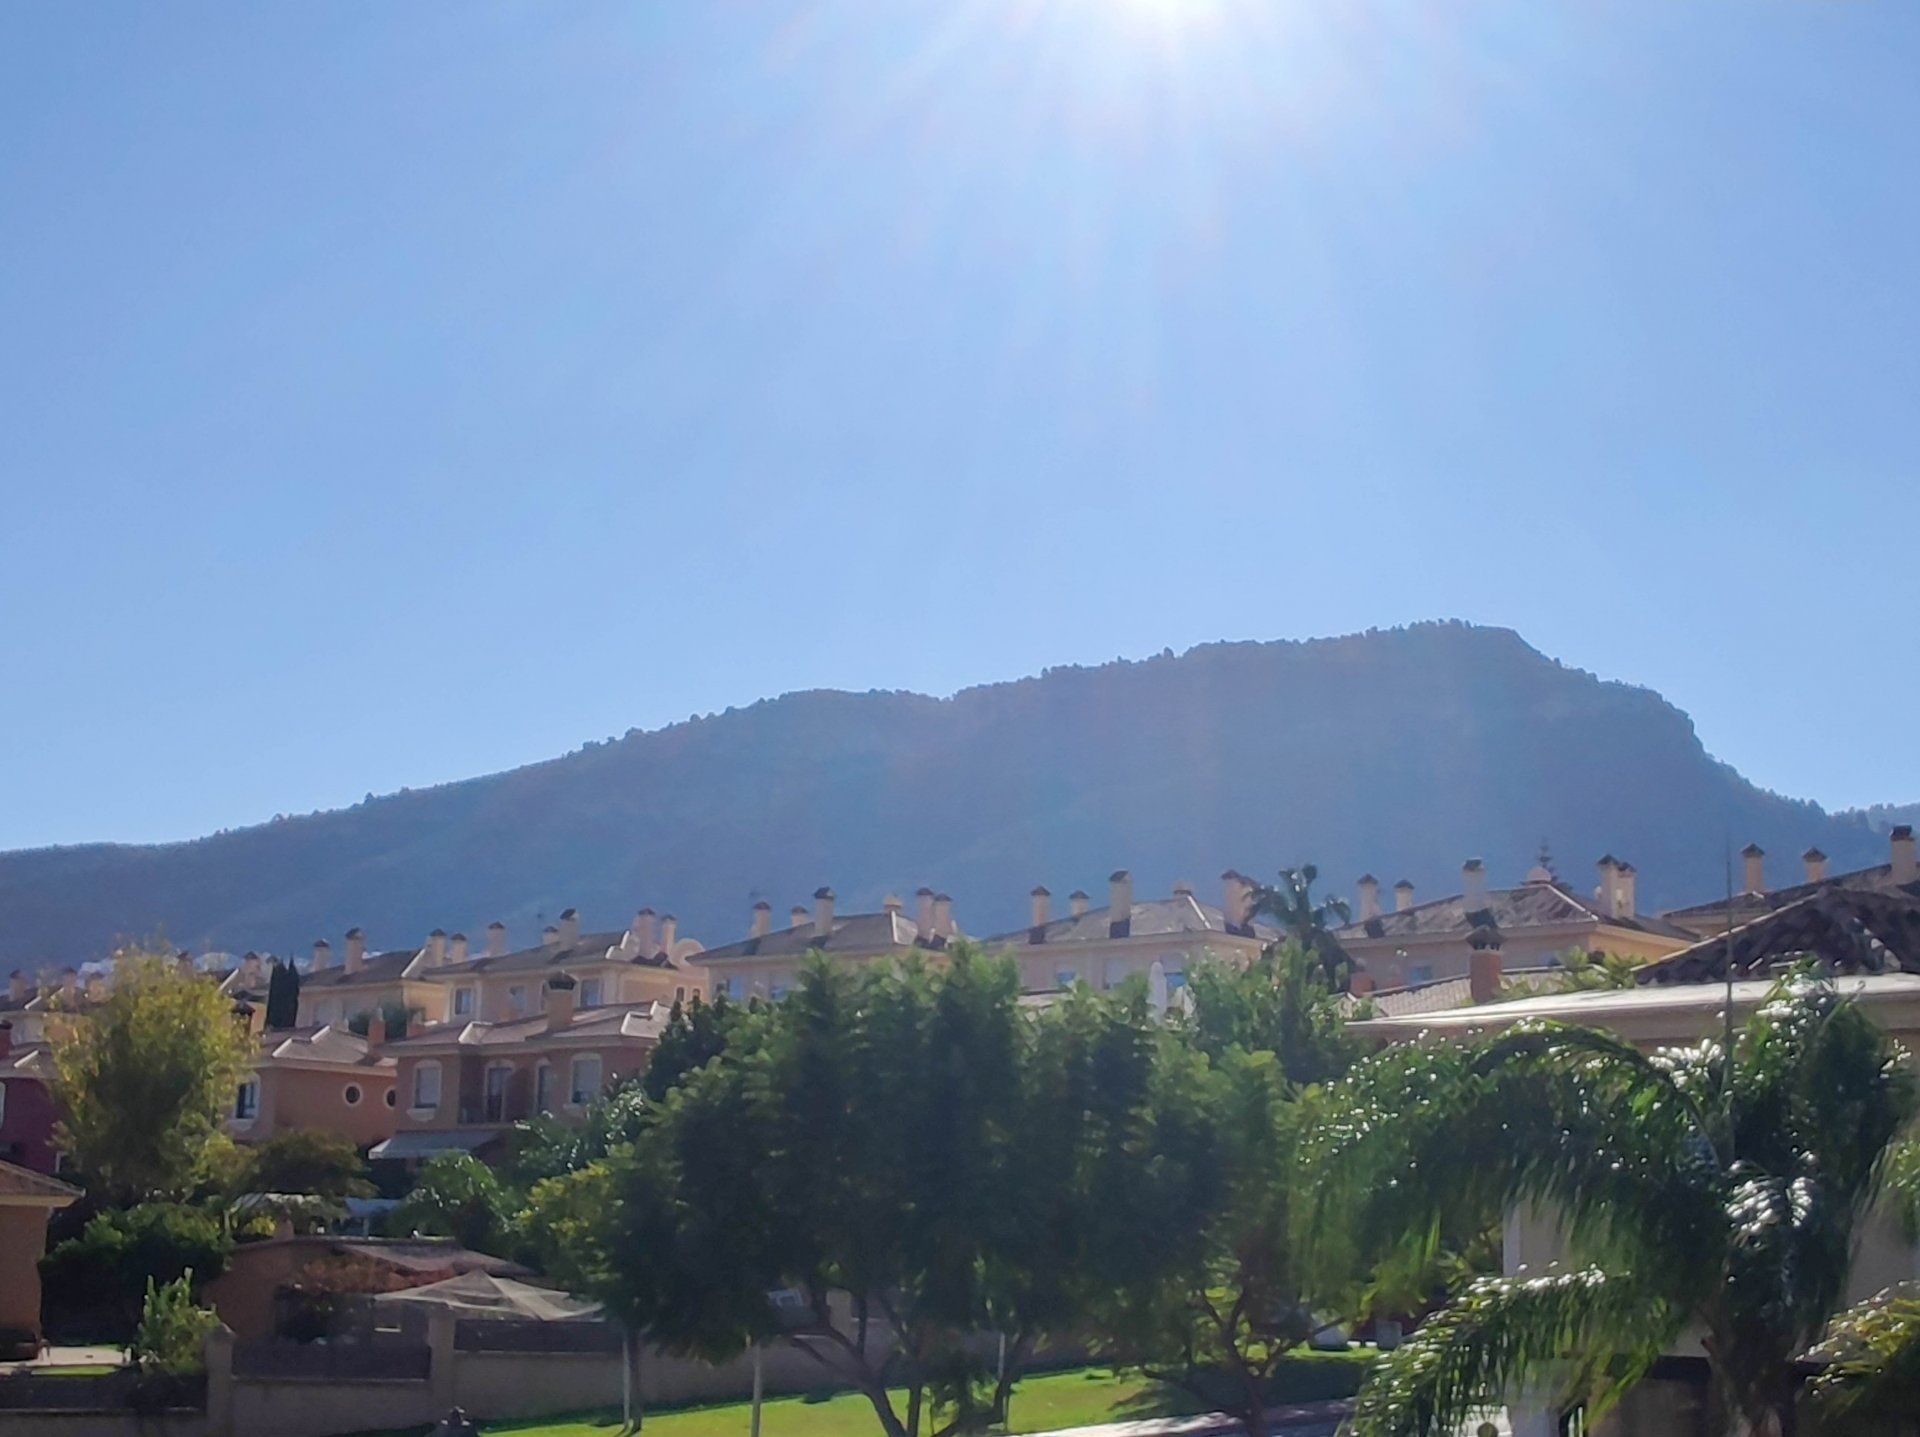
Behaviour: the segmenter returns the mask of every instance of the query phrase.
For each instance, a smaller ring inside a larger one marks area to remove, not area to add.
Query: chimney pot
[[[1597,908],[1602,919],[1611,919],[1617,916],[1617,861],[1609,852],[1597,860],[1598,883],[1596,889]]]
[[[331,965],[331,944],[323,938],[315,941],[313,945],[311,971],[316,972],[323,972]]]
[[[1069,897],[1071,915],[1076,918],[1083,917],[1088,912],[1090,901],[1089,895],[1082,890],[1075,890]]]
[[[1394,888],[1396,912],[1407,912],[1415,906],[1415,889],[1411,881],[1403,878],[1395,883]]]
[[[1114,872],[1110,877],[1109,928],[1110,936],[1120,937],[1129,936],[1132,904],[1132,881],[1129,871],[1122,869]]]
[[[1358,911],[1358,919],[1362,922],[1378,917],[1380,912],[1379,893],[1379,880],[1369,873],[1364,875],[1357,881]]]
[[[650,956],[659,951],[661,945],[658,940],[657,915],[649,905],[638,910],[630,924],[630,933],[641,956]]]
[[[1471,1002],[1477,1005],[1492,1001],[1498,996],[1503,980],[1503,971],[1500,937],[1496,931],[1484,927],[1476,929],[1469,939],[1470,949],[1469,991]]]
[[[936,934],[934,917],[935,893],[930,887],[922,886],[916,893],[917,910],[916,915],[916,941],[923,945],[930,945]]]
[[[1759,845],[1751,843],[1743,849],[1745,892],[1761,895],[1767,891],[1764,874],[1764,851]]]
[[[771,930],[771,905],[762,899],[753,905],[750,935],[756,938],[766,936]]]
[[[1050,891],[1043,886],[1036,886],[1030,893],[1030,928],[1037,929],[1043,928],[1050,920]]]
[[[949,940],[954,936],[955,930],[952,914],[953,900],[951,896],[943,892],[936,895],[934,902],[934,931],[936,939]]]
[[[1616,892],[1612,916],[1618,919],[1631,919],[1637,916],[1637,900],[1636,891],[1637,871],[1631,863],[1621,861],[1615,864],[1614,872]]]
[[[804,905],[795,904],[790,909],[790,923],[793,928],[801,928],[811,926],[811,913]]]
[[[563,943],[572,944],[578,942],[580,935],[580,921],[577,909],[570,907],[562,911],[559,925],[560,939]]]
[[[348,971],[359,971],[364,959],[365,943],[363,931],[357,926],[348,930],[345,936],[345,965]]]
[[[1905,886],[1920,879],[1920,861],[1916,855],[1915,837],[1912,826],[1902,824],[1891,829],[1889,837],[1890,847],[1890,875],[1894,883]]]
[[[542,946],[555,946],[559,943],[560,935],[560,929],[554,925],[546,925],[542,930]]]
[[[385,1045],[387,1035],[386,1023],[383,1010],[376,1008],[369,1017],[365,1040],[369,1051]]]
[[[469,953],[469,941],[465,933],[456,933],[449,938],[449,962],[453,964],[460,964],[468,961]]]
[[[23,1004],[31,999],[33,992],[32,979],[22,970],[15,969],[10,975],[8,989],[10,1002],[17,1005]]]
[[[834,928],[836,896],[830,887],[822,886],[815,891],[814,937],[821,943],[825,943],[830,937]]]
[[[1817,883],[1825,882],[1827,875],[1827,856],[1816,847],[1810,847],[1803,856],[1807,883]]]
[[[1484,864],[1480,858],[1472,858],[1463,863],[1462,870],[1464,907],[1470,912],[1482,909],[1486,906],[1486,878]]]
[[[425,947],[426,956],[425,961],[427,967],[440,967],[445,960],[446,950],[446,936],[444,930],[437,928],[429,934]]]
[[[547,998],[546,1011],[546,1031],[551,1033],[561,1031],[570,1025],[575,1012],[577,995],[575,981],[564,973],[557,973],[546,981]]]
[[[497,920],[489,924],[487,931],[487,956],[492,957],[504,956],[506,949],[506,929],[505,924]]]
[[[1249,930],[1252,887],[1250,880],[1236,870],[1230,869],[1221,875],[1223,887],[1223,913],[1225,921],[1230,931],[1244,933]]]
[[[660,935],[659,951],[666,953],[670,958],[677,939],[677,919],[673,914],[662,915],[659,921]]]

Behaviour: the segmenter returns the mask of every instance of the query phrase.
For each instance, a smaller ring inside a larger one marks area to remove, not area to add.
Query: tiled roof
[[[497,1022],[482,1021],[454,1022],[430,1026],[388,1043],[388,1050],[413,1052],[432,1051],[448,1047],[462,1048],[510,1046],[543,1039],[598,1041],[637,1038],[657,1038],[664,1026],[669,1009],[652,1001],[633,1004],[613,1005],[577,1010],[566,1028],[549,1033],[546,1013]]]
[[[1844,889],[1890,892],[1920,897],[1920,881],[1899,885],[1894,882],[1891,864],[1883,864],[1826,878],[1818,883],[1802,883],[1768,891],[1734,894],[1733,913],[1735,925],[1794,903],[1822,889]],[[1723,914],[1727,901],[1722,898],[1684,908],[1668,910],[1666,917],[1684,923],[1714,917]]]
[[[1714,935],[1642,968],[1637,976],[1643,985],[1715,981],[1725,978],[1730,947],[1735,977],[1759,977],[1807,957],[1834,973],[1920,972],[1920,895],[1900,887],[1854,888],[1824,884],[1807,886],[1803,896],[1742,922],[1728,934]]]
[[[424,970],[421,976],[439,980],[462,976],[542,971],[597,962],[625,962],[648,967],[671,968],[678,967],[663,949],[642,955],[627,929],[584,935],[571,943],[547,944],[497,955],[484,955],[458,963],[442,965]]]
[[[349,973],[340,962],[318,973],[306,972],[301,974],[301,990],[303,994],[313,989],[369,985],[395,982],[406,976],[406,970],[420,954],[420,949],[390,951],[367,957],[357,971]]]
[[[1115,934],[1112,907],[1093,908],[1081,915],[1052,920],[1042,927],[1017,929],[986,940],[990,945],[1059,944],[1106,942],[1115,937],[1140,937],[1211,933],[1227,936],[1231,933],[1224,910],[1201,902],[1190,893],[1178,893],[1166,899],[1134,902],[1129,909],[1123,933]],[[1282,936],[1279,929],[1260,921],[1238,935],[1272,943]]]
[[[80,1190],[56,1179],[0,1160],[0,1204],[22,1204],[64,1207],[81,1197]]]
[[[947,940],[937,937],[927,944],[920,943],[916,923],[898,909],[876,913],[837,915],[824,942],[816,941],[815,925],[809,922],[704,951],[698,961],[703,965],[748,958],[798,957],[816,949],[832,954],[877,954],[921,949],[944,949]]]
[[[260,1061],[265,1062],[274,1060],[356,1067],[393,1067],[393,1060],[378,1049],[370,1049],[366,1039],[341,1026],[327,1024],[288,1030],[265,1031],[259,1037]]]
[[[1474,928],[1490,926],[1506,934],[1531,927],[1550,927],[1591,922],[1668,937],[1687,938],[1694,936],[1666,919],[1649,915],[1609,918],[1557,882],[1531,882],[1512,888],[1487,890],[1482,905],[1469,909],[1465,895],[1455,895],[1352,923],[1337,929],[1335,936],[1346,943],[1373,939],[1401,939],[1471,932]]]
[[[0,1059],[0,1076],[19,1078],[30,1078],[44,1082],[50,1080],[52,1073],[52,1064],[49,1049],[41,1044],[15,1047],[7,1057]]]

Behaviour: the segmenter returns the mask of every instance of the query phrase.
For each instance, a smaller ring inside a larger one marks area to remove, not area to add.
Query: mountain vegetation
[[[69,963],[106,955],[120,938],[162,930],[182,946],[293,952],[359,923],[375,948],[416,946],[431,928],[473,932],[497,917],[523,942],[570,905],[591,925],[618,926],[642,903],[678,914],[681,933],[715,945],[743,935],[756,898],[784,909],[829,882],[849,913],[928,883],[957,896],[956,921],[974,935],[1019,927],[1034,883],[1091,889],[1123,865],[1147,894],[1187,877],[1208,897],[1224,867],[1263,874],[1313,858],[1330,893],[1346,892],[1361,871],[1414,881],[1423,897],[1458,891],[1460,861],[1482,855],[1493,883],[1519,881],[1544,838],[1573,886],[1590,889],[1592,860],[1608,850],[1637,864],[1642,906],[1698,901],[1720,890],[1725,844],[1761,843],[1780,882],[1809,844],[1829,853],[1835,871],[1884,859],[1884,840],[1862,815],[1840,817],[1760,789],[1708,754],[1686,715],[1649,690],[1594,677],[1546,658],[1508,630],[1440,623],[1310,642],[1219,643],[1141,661],[1059,669],[938,699],[904,692],[802,692],[620,738],[513,771],[164,846],[91,845],[0,854],[0,963]]]

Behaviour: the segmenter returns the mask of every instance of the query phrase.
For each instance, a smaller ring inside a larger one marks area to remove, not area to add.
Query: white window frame
[[[250,1075],[237,1086],[233,1111],[233,1120],[237,1123],[250,1123],[258,1119],[260,1103],[260,1084],[257,1075]]]
[[[604,1006],[604,980],[598,977],[582,979],[580,986],[580,997],[579,1008],[586,1009]]]
[[[471,985],[462,985],[454,989],[451,1002],[451,1013],[454,1018],[469,1018],[473,1016],[475,1004],[475,991]]]
[[[535,1067],[534,1104],[536,1115],[551,1114],[554,1109],[554,1087],[555,1069],[551,1062],[543,1060]]]
[[[443,1095],[441,1063],[434,1059],[419,1060],[412,1071],[409,1110],[416,1113],[437,1112]],[[430,1071],[433,1076],[433,1093],[431,1102],[421,1101],[422,1079]]]
[[[605,1089],[605,1070],[601,1055],[594,1053],[584,1053],[574,1057],[569,1065],[568,1106],[575,1109],[583,1108],[599,1097]],[[592,1090],[583,1094],[580,1078],[581,1067],[590,1062],[595,1070],[595,1080]]]
[[[342,1092],[343,1103],[349,1107],[358,1107],[364,1096],[364,1091],[360,1084],[351,1082],[344,1085]]]

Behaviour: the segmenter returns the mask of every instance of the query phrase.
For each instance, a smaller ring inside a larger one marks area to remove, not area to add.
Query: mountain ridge
[[[1032,884],[1094,887],[1112,867],[1132,867],[1146,892],[1236,866],[1258,874],[1310,859],[1339,893],[1363,870],[1412,878],[1427,894],[1456,890],[1460,860],[1485,856],[1494,882],[1516,881],[1544,836],[1579,889],[1603,848],[1635,861],[1644,903],[1666,905],[1711,895],[1725,837],[1770,848],[1774,882],[1787,882],[1808,843],[1827,850],[1837,871],[1883,858],[1869,822],[1761,789],[1706,751],[1690,718],[1647,687],[1595,676],[1537,652],[1512,630],[1441,621],[1331,638],[1217,641],[1146,658],[1060,666],[935,697],[901,690],[804,689],[602,742],[501,772],[372,798],[354,805],[159,845],[85,844],[0,852],[0,962],[74,962],[157,928],[187,946],[292,950],[360,923],[375,947],[414,946],[431,926],[473,929],[502,917],[525,939],[567,905],[615,927],[643,902],[679,913],[683,932],[716,945],[741,935],[756,897],[783,908],[832,883],[846,912],[927,882],[955,893],[960,924],[976,934],[1017,927]]]

